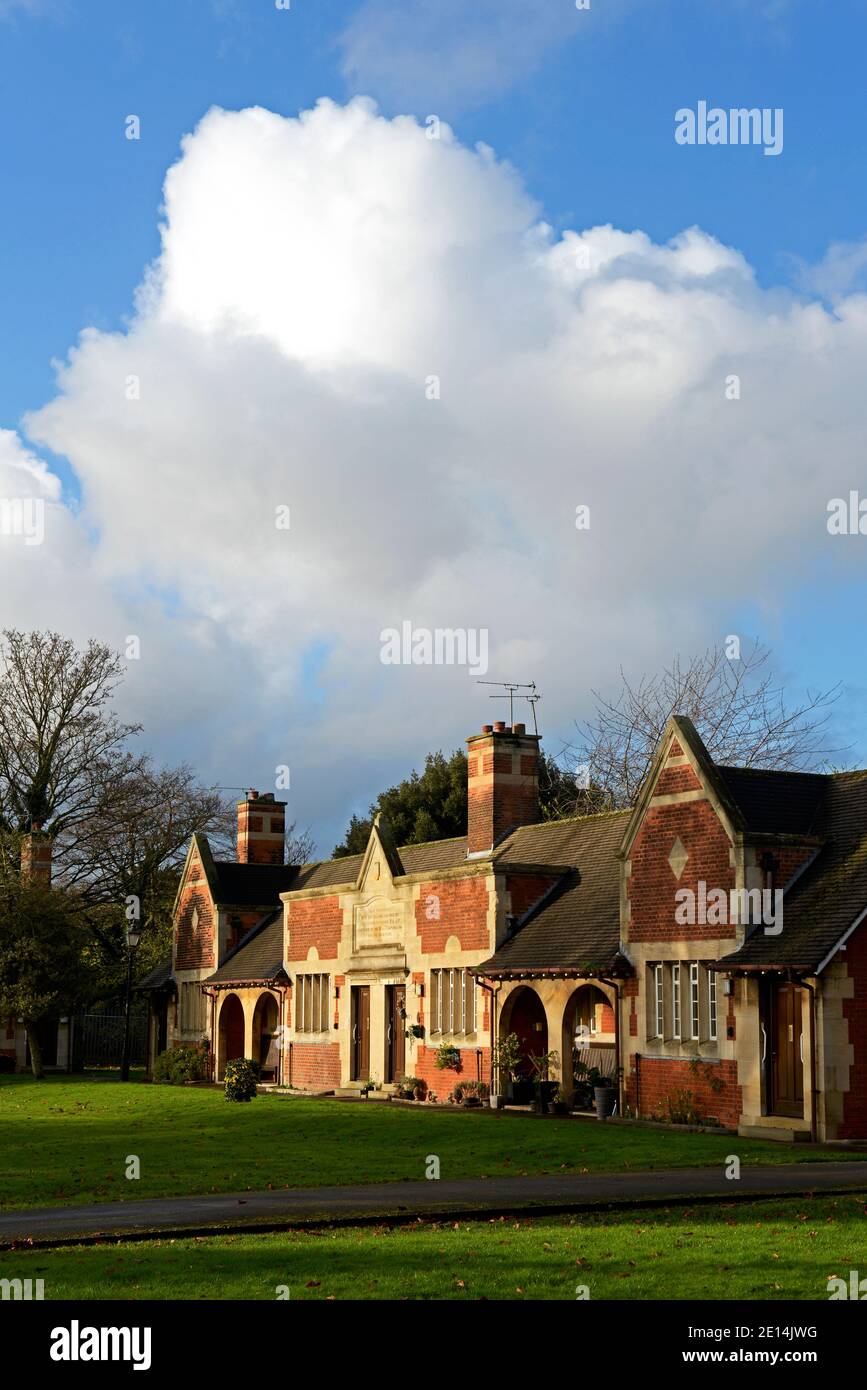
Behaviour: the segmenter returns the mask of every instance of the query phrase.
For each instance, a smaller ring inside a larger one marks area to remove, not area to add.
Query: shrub
[[[206,1072],[205,1068],[206,1058],[198,1048],[190,1045],[181,1045],[169,1049],[158,1056],[154,1064],[153,1073],[153,1081],[171,1084],[182,1084],[189,1081],[198,1081],[204,1079]]]
[[[225,1097],[227,1101],[248,1102],[256,1096],[256,1084],[259,1078],[260,1069],[258,1063],[246,1058],[240,1058],[227,1062],[225,1076]]]

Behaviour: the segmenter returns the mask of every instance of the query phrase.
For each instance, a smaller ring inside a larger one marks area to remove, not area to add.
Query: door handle
[[[356,1025],[353,1025],[352,1032],[352,1041],[357,1043],[358,1039],[358,1030]]]
[[[761,1061],[763,1064],[766,1060],[767,1054],[767,1034],[764,1025],[760,1025],[762,1037],[762,1044]]]
[[[799,1037],[799,1044],[800,1060],[803,1065],[804,1059],[803,1036],[803,1031]]]

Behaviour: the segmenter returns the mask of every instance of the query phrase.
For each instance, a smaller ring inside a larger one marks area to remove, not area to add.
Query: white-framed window
[[[655,1037],[660,1039],[664,1037],[664,984],[663,967],[661,963],[654,966],[655,1021]]]
[[[433,969],[430,973],[430,1027],[432,1033],[461,1034],[474,1034],[476,1030],[476,986],[474,977],[466,969]]]
[[[294,1009],[295,1032],[315,1033],[329,1031],[330,999],[330,975],[318,974],[296,974],[295,986]]]
[[[690,991],[690,1038],[697,1041],[700,1036],[699,974],[699,967],[697,962],[691,962],[689,969]]]
[[[671,968],[672,1016],[672,1038],[680,1041],[681,1035],[681,966],[679,962],[673,962]]]
[[[708,986],[708,1007],[709,1039],[713,1041],[717,1040],[717,1012],[716,973],[712,970],[708,970],[707,974]]]

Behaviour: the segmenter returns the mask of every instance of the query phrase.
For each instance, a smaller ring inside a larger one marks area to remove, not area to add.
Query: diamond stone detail
[[[688,853],[679,837],[677,837],[668,856],[668,862],[676,879],[679,880],[683,872],[689,857]]]

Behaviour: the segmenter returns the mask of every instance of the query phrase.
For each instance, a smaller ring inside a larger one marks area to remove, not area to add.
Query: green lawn
[[[27,1077],[0,1077],[0,1206],[5,1208],[59,1205],[127,1198],[424,1178],[426,1156],[439,1155],[441,1178],[573,1171],[622,1171],[664,1167],[722,1165],[728,1154],[737,1153],[745,1165],[847,1157],[841,1152],[708,1135],[492,1112],[394,1106],[377,1102],[350,1103],[259,1096],[251,1104],[229,1105],[219,1090],[61,1077],[38,1083]],[[125,1179],[127,1156],[136,1154],[141,1162],[141,1180]]]
[[[587,1287],[591,1299],[825,1300],[829,1277],[867,1268],[867,1211],[863,1198],[831,1197],[706,1207],[613,1216],[427,1223],[401,1228],[362,1228],[256,1236],[223,1236],[41,1251],[0,1252],[0,1278],[44,1279],[44,1299],[276,1299],[279,1286],[287,1287],[290,1299],[575,1300],[579,1284]]]

